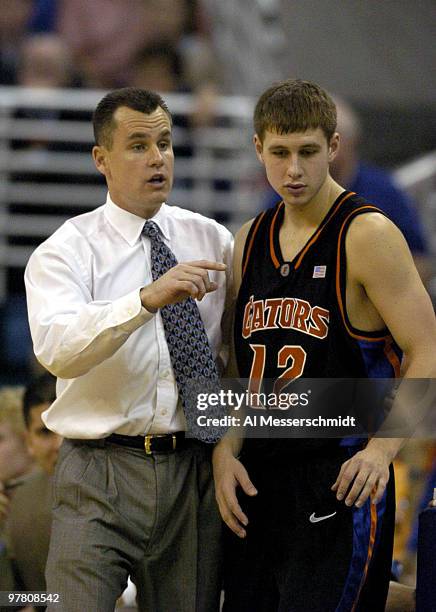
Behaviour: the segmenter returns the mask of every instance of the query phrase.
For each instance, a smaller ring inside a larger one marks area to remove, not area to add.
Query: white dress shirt
[[[141,235],[145,220],[118,207],[108,197],[106,204],[93,211],[70,219],[34,251],[28,263],[25,274],[29,319],[35,354],[42,365],[58,377],[56,400],[42,416],[47,427],[65,437],[90,439],[103,437],[114,432],[129,435],[172,432],[187,429],[179,398],[160,313],[150,313],[143,308],[140,299],[140,289],[152,282],[150,259],[150,239]],[[218,289],[197,302],[215,359],[221,349],[222,337],[221,325],[227,291],[230,287],[233,238],[229,231],[214,221],[191,211],[163,204],[153,219],[161,230],[165,241],[180,262],[204,259],[227,263],[227,273],[210,271],[209,278],[218,284]]]

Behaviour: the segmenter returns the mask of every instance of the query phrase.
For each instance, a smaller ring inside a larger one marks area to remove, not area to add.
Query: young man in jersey
[[[234,336],[236,361],[241,378],[263,375],[263,379],[291,378],[398,377],[403,353],[405,366],[404,377],[423,378],[435,376],[436,323],[431,303],[422,284],[402,234],[376,207],[342,188],[329,175],[329,166],[338,151],[340,137],[336,130],[336,108],[329,96],[317,84],[291,79],[268,89],[259,99],[254,113],[255,149],[271,184],[283,201],[243,226],[236,237],[234,271],[238,291]],[[354,446],[346,439],[246,439],[243,444],[233,431],[218,444],[214,453],[216,493],[222,517],[234,533],[228,532],[224,612],[316,612],[384,610],[390,572],[394,519],[393,479],[390,465],[404,440],[373,438],[365,445]]]

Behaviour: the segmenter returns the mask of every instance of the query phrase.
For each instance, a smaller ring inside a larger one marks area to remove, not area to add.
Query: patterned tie
[[[219,392],[219,378],[216,366],[197,304],[191,297],[180,302],[164,306],[160,310],[173,369],[186,419],[189,435],[206,442],[215,442],[224,435],[226,428],[216,427],[202,427],[197,424],[197,418],[200,414],[204,414],[208,417],[222,417],[225,413],[222,407],[209,406],[205,414],[197,409],[197,392]],[[162,239],[159,227],[152,221],[146,221],[142,233],[151,240],[151,266],[153,282],[178,263],[174,254]]]

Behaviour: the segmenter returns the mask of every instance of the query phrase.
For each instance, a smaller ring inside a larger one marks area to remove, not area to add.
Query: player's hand
[[[5,488],[2,482],[0,482],[0,524],[4,521],[7,516],[9,509],[10,500],[9,499],[5,492]]]
[[[242,464],[222,442],[215,447],[213,454],[213,467],[215,484],[216,498],[222,518],[227,525],[235,534],[241,538],[246,537],[246,532],[244,528],[248,523],[248,519],[242,510],[237,499],[236,490],[239,485],[245,493],[250,496],[256,495],[257,491],[250,479],[246,470]]]
[[[150,311],[155,311],[164,306],[182,301],[187,298],[190,297],[201,301],[206,294],[216,290],[218,285],[209,279],[208,272],[210,270],[222,272],[226,270],[226,264],[204,260],[190,262],[179,263],[151,284],[141,289],[140,295],[143,306]]]
[[[348,506],[356,505],[356,507],[361,507],[373,492],[373,497],[372,501],[375,505],[381,500],[389,478],[389,466],[391,459],[380,447],[371,447],[369,444],[365,449],[357,453],[342,465],[337,479],[331,489],[336,492],[336,496],[339,501],[345,498],[345,504]]]

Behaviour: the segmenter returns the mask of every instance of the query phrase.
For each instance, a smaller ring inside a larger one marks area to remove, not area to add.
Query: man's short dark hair
[[[154,92],[143,89],[132,87],[128,87],[110,91],[98,104],[93,115],[93,122],[94,136],[96,144],[105,146],[109,149],[112,145],[112,133],[115,126],[113,117],[117,109],[121,107],[126,107],[147,114],[152,114],[159,106],[164,110],[172,123],[171,114],[165,102],[160,95]]]
[[[298,79],[289,79],[273,85],[262,94],[256,105],[254,113],[254,130],[262,142],[267,131],[283,134],[301,132],[311,129],[321,128],[329,142],[335,131],[337,122],[336,107],[328,93],[315,83]]]
[[[30,422],[30,412],[32,408],[39,405],[48,403],[49,404],[53,403],[56,398],[56,378],[47,371],[30,382],[26,388],[23,398],[23,415],[26,427],[29,428]]]

